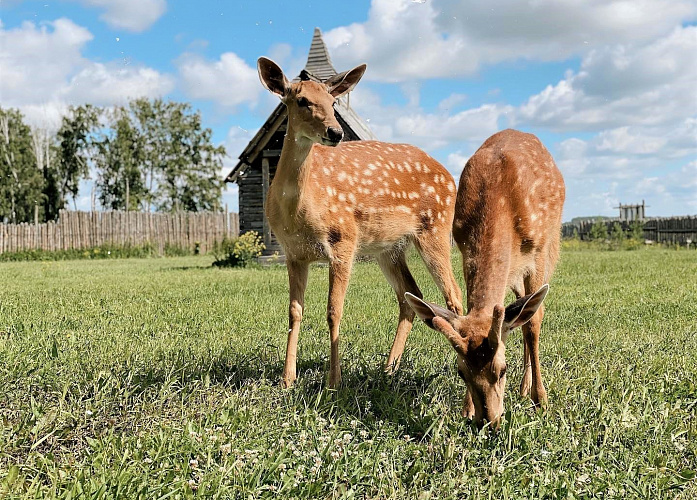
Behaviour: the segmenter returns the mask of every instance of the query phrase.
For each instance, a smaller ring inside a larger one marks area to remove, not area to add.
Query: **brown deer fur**
[[[530,395],[536,405],[546,405],[547,398],[540,371],[539,352],[539,335],[544,312],[543,300],[548,290],[548,283],[558,259],[562,210],[565,194],[563,179],[550,154],[535,136],[513,130],[504,130],[487,139],[466,164],[460,178],[453,229],[453,236],[462,254],[467,294],[467,316],[458,316],[433,304],[428,304],[415,297],[406,297],[421,318],[445,335],[458,353],[458,371],[466,382],[467,392],[463,413],[479,422],[485,419],[497,425],[502,412],[505,381],[505,340],[511,329],[522,325],[524,340],[524,373],[520,388],[521,397]],[[504,310],[502,305],[508,288],[519,298]]]
[[[340,142],[343,132],[334,114],[334,100],[350,91],[359,81],[365,70],[365,65],[335,76],[326,82],[304,81],[290,84],[280,68],[271,60],[260,57],[258,64],[260,79],[266,88],[280,96],[288,111],[288,126],[276,174],[268,192],[266,212],[271,227],[286,255],[290,289],[289,330],[283,384],[290,387],[296,378],[297,341],[303,310],[309,263],[328,260],[330,281],[327,314],[331,345],[329,387],[336,387],[340,383],[339,326],[353,261],[357,254],[374,254],[384,274],[397,294],[399,305],[399,320],[396,336],[387,363],[387,369],[395,369],[399,362],[415,315],[404,298],[406,292],[422,296],[406,264],[405,250],[412,241],[420,253],[451,310],[462,313],[461,292],[455,281],[450,264],[450,236],[455,204],[455,183],[445,168],[416,147],[371,141]]]

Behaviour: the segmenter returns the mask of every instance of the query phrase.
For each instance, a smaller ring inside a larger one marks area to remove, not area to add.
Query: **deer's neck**
[[[292,126],[289,124],[282,148],[276,173],[273,182],[274,186],[278,193],[282,193],[285,200],[296,202],[302,193],[306,184],[312,162],[310,157],[313,144],[311,140],[303,136],[298,136]]]
[[[466,269],[467,303],[468,314],[472,310],[485,312],[490,314],[496,304],[503,304],[508,284],[511,267],[511,239],[500,234],[492,234],[497,231],[486,231],[490,234],[483,234],[477,243],[469,247],[465,264]]]

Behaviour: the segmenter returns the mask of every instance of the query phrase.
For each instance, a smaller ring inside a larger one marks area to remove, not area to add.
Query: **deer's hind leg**
[[[521,380],[519,393],[521,397],[526,397],[530,394],[530,390],[532,383],[532,366],[529,347],[527,342],[523,339],[523,375]],[[515,295],[516,299],[518,299],[525,295],[525,286],[524,281],[521,277],[511,288]],[[522,328],[525,329],[525,324]]]
[[[377,259],[380,268],[396,294],[399,307],[399,319],[395,337],[385,368],[386,373],[393,373],[399,366],[408,335],[411,331],[415,314],[405,299],[405,293],[409,292],[421,299],[422,295],[406,263],[404,251],[400,249],[393,252],[389,251],[379,255]]]
[[[539,355],[539,341],[542,321],[544,316],[545,307],[543,303],[531,319],[531,320],[522,326],[525,347],[524,350],[524,362],[526,363],[523,381],[521,385],[521,395],[527,395],[527,390],[529,387],[529,394],[535,406],[546,406],[547,402],[547,394],[542,379]],[[538,271],[534,274],[525,278],[525,290],[526,294],[534,293],[544,284],[545,280],[544,263],[540,263],[544,265],[537,267]],[[530,385],[526,387],[526,379],[529,369],[531,373]]]

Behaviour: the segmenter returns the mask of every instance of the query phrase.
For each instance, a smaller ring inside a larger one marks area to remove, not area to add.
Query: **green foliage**
[[[122,107],[118,107],[110,113],[111,128],[107,129],[100,140],[95,143],[97,153],[93,156],[99,174],[97,181],[100,202],[103,207],[114,210],[130,210],[147,209],[147,203],[149,196],[142,173],[142,167],[145,156],[145,147],[146,139],[137,129],[128,111]]]
[[[54,203],[60,208],[64,207],[69,196],[75,201],[78,195],[80,181],[89,177],[89,165],[93,154],[94,140],[94,133],[99,124],[102,112],[100,108],[86,104],[79,106],[71,106],[67,115],[63,117],[61,126],[57,133],[57,138],[59,151],[58,156],[58,170],[56,174],[58,185],[57,193],[60,198]]]
[[[82,249],[74,249],[50,251],[40,250],[29,250],[17,252],[10,252],[0,253],[0,262],[39,261],[58,261],[69,260],[102,259],[143,258],[158,257],[159,253],[153,245],[107,245]],[[165,245],[164,256],[184,256],[192,254],[189,250],[177,246]]]
[[[219,267],[247,267],[254,263],[256,258],[260,256],[265,247],[260,235],[254,231],[249,231],[236,238],[226,238],[219,244],[214,245],[212,253],[215,259],[213,265]]]
[[[614,222],[612,228],[610,236],[612,243],[618,246],[622,245],[622,244],[626,238],[626,236],[622,228],[622,225],[618,222]]]
[[[614,222],[609,235],[606,224],[602,219],[598,219],[591,227],[588,241],[581,241],[578,237],[578,233],[575,228],[573,237],[562,240],[562,247],[567,250],[636,250],[644,246],[643,231],[643,223],[636,221],[631,224],[628,230],[624,230],[622,226],[619,222]],[[665,247],[665,245],[656,245],[661,246]]]
[[[279,386],[287,337],[288,283],[286,269],[211,269],[211,257],[0,264],[0,498],[286,498],[447,499],[608,498],[694,499],[697,492],[697,341],[694,319],[697,315],[697,252],[648,250],[633,252],[563,252],[547,300],[540,344],[542,372],[551,402],[547,411],[536,411],[517,393],[524,366],[521,331],[513,331],[506,342],[507,377],[505,422],[497,435],[472,429],[460,415],[465,388],[456,371],[454,351],[441,336],[416,320],[398,373],[388,377],[381,370],[396,328],[398,309],[394,295],[375,263],[355,263],[341,326],[342,386],[337,390],[325,390],[329,347],[326,322],[327,269],[314,265],[309,276],[298,356],[299,380],[291,391]],[[441,295],[419,259],[410,254],[410,266],[426,297],[442,303]]]
[[[643,242],[644,238],[644,223],[640,221],[636,220],[630,224],[629,234],[629,238],[638,242]]]
[[[128,201],[129,209],[169,211],[179,210],[190,211],[214,211],[219,209],[223,182],[219,175],[225,153],[224,147],[212,145],[212,131],[202,126],[200,113],[192,111],[190,104],[140,98],[105,115],[105,121],[99,134],[93,138],[94,152],[92,159],[99,171],[97,186],[102,205],[114,209],[124,209]]]
[[[223,183],[219,174],[226,149],[212,144],[212,130],[203,127],[200,113],[192,110],[189,104],[158,100],[137,99],[125,107],[118,107],[107,110],[87,104],[70,108],[54,137],[41,130],[32,130],[25,124],[20,111],[0,109],[0,221],[33,222],[35,206],[39,207],[40,221],[55,220],[70,198],[75,203],[81,181],[89,177],[92,168],[97,172],[95,185],[102,207],[109,209],[211,211],[219,210]]]
[[[605,223],[602,219],[598,218],[590,229],[589,236],[592,241],[605,241],[608,237],[607,227]]]
[[[160,100],[150,100],[142,98],[130,102],[130,111],[133,121],[137,123],[139,132],[144,138],[141,171],[149,196],[149,202],[162,211],[182,210],[189,211],[215,211],[220,209],[220,200],[223,182],[219,175],[226,149],[221,146],[215,147],[212,143],[212,130],[202,127],[200,112],[193,112],[189,104]]]
[[[22,114],[18,110],[0,108],[0,222],[5,221],[14,223],[33,222],[35,206],[43,207],[44,200],[42,172],[36,168],[36,162],[32,147],[32,136],[31,129],[24,123]]]

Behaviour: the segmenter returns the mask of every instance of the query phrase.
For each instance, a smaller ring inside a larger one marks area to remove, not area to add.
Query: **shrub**
[[[629,233],[629,238],[636,241],[643,242],[644,238],[644,226],[643,222],[639,221],[633,221],[630,226]]]
[[[157,249],[151,244],[147,243],[142,245],[117,245],[108,243],[100,246],[83,249],[74,249],[50,251],[34,249],[15,252],[7,252],[0,254],[0,262],[21,261],[52,261],[86,259],[142,258],[155,257],[159,256]],[[165,245],[164,252],[165,256],[183,256],[192,253],[187,249],[169,245]]]
[[[603,220],[599,218],[595,222],[591,228],[589,232],[589,236],[591,240],[596,241],[605,241],[608,237],[607,226]]]
[[[220,267],[248,267],[260,256],[265,247],[260,235],[254,231],[249,231],[237,238],[230,239],[226,238],[219,244],[214,245],[212,252],[215,259],[213,265]]]

